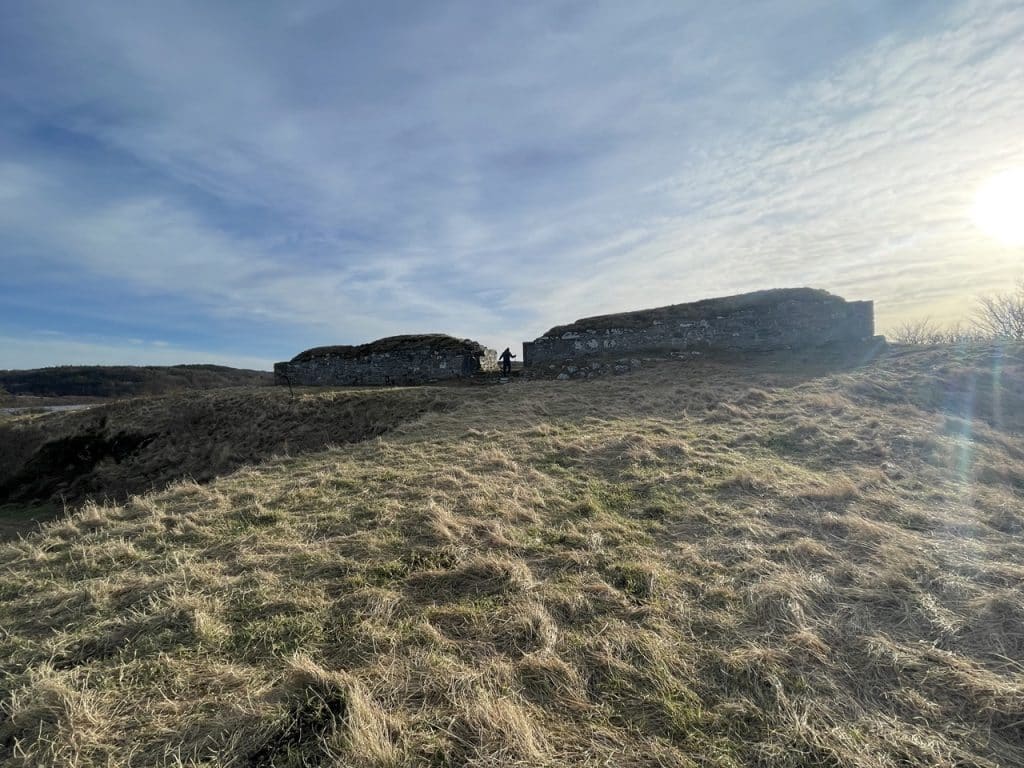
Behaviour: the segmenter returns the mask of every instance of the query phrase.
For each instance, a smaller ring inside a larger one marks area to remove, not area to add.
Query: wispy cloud
[[[0,32],[0,321],[8,345],[39,327],[101,336],[126,359],[144,360],[136,339],[165,339],[169,353],[270,360],[313,344],[360,341],[391,333],[436,330],[471,336],[502,346],[578,316],[776,285],[817,284],[856,298],[876,298],[881,324],[907,316],[961,311],[972,294],[998,287],[1023,269],[1021,254],[984,239],[968,220],[973,190],[991,173],[1024,162],[1024,66],[1017,43],[1024,35],[1024,9],[1010,1],[820,4],[779,0],[762,4],[648,2],[635,4],[519,3],[496,10],[469,1],[387,8],[305,2],[235,7],[198,4],[141,8],[117,3],[27,5],[10,15]],[[52,345],[53,363],[72,350]]]

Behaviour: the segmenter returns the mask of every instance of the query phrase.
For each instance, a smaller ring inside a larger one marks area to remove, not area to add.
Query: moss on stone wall
[[[689,320],[712,319],[719,316],[747,310],[764,310],[788,302],[832,302],[845,305],[845,300],[824,290],[808,288],[790,288],[786,289],[772,289],[656,308],[584,318],[570,324],[553,327],[543,337],[559,337],[566,333],[576,333],[614,329],[640,329],[672,320]]]
[[[376,341],[360,345],[342,345],[317,347],[306,350],[295,356],[291,362],[302,362],[320,358],[332,357],[344,359],[354,359],[376,354],[417,351],[471,353],[484,353],[485,349],[482,345],[470,339],[460,339],[444,334],[418,334],[414,335],[401,335],[383,338]]]

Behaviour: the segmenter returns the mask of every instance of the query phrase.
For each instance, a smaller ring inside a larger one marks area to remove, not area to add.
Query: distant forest
[[[47,397],[65,396],[84,397],[120,397],[161,394],[190,389],[208,389],[237,386],[259,386],[272,384],[273,378],[271,372],[237,369],[222,366],[198,364],[170,366],[64,366],[25,370],[0,370],[0,394]]]

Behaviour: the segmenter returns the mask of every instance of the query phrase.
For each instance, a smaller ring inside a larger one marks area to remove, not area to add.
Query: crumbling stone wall
[[[524,365],[528,367],[562,362],[583,357],[614,356],[687,350],[755,352],[867,340],[874,336],[873,301],[848,301],[823,291],[802,288],[766,291],[636,312],[587,318],[568,326],[557,327],[532,342],[524,342]]]
[[[307,351],[286,362],[276,363],[274,367],[275,383],[299,386],[368,386],[421,384],[441,380],[470,377],[481,371],[497,370],[496,351],[467,340],[460,342],[450,337],[433,336],[429,337],[393,337],[357,347],[326,347]]]

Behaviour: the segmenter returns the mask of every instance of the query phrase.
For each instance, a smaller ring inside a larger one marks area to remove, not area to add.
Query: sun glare
[[[1024,167],[1003,172],[992,177],[981,186],[976,195],[972,215],[973,221],[980,230],[1004,244],[1012,246],[1024,245]]]

